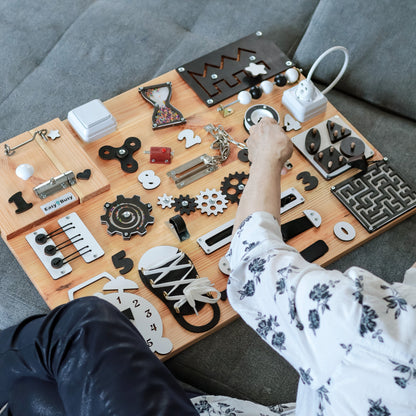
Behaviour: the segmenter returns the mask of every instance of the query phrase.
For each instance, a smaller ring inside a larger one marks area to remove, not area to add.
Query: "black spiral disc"
[[[104,206],[106,213],[101,216],[101,222],[108,226],[108,232],[111,236],[116,233],[122,235],[124,239],[130,239],[133,234],[145,235],[147,225],[154,223],[154,218],[149,214],[153,207],[149,204],[145,204],[140,201],[140,197],[136,195],[131,198],[126,198],[122,195],[118,195],[116,201],[112,203],[107,202]]]

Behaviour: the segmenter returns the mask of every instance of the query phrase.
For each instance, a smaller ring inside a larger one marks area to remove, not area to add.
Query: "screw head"
[[[255,61],[256,60],[256,56],[253,55],[249,57],[250,62],[251,61]]]
[[[185,68],[184,67],[180,67],[176,70],[178,70],[178,72],[184,72],[185,70]]]
[[[211,79],[215,80],[216,79],[218,78],[218,75],[214,73],[214,74],[211,75]]]
[[[212,99],[208,99],[207,98],[206,103],[209,105],[213,104],[213,100]]]
[[[243,190],[245,188],[244,184],[239,184],[238,187],[239,190]]]
[[[118,150],[118,152],[120,155],[124,155],[126,152],[126,150],[122,148]]]
[[[181,205],[185,207],[188,206],[188,201],[184,200],[185,201],[182,201]]]
[[[256,36],[262,36],[262,32],[261,31],[257,31],[256,34]]]
[[[293,66],[293,62],[289,60],[284,63],[288,66]]]

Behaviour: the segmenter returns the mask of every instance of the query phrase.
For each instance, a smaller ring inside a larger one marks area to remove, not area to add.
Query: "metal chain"
[[[212,124],[208,124],[210,125],[205,126],[205,130],[211,134],[216,140],[211,144],[211,149],[219,150],[219,154],[212,157],[209,163],[211,165],[218,165],[224,162],[229,157],[230,153],[230,147],[229,143],[232,143],[243,149],[247,147],[244,144],[236,141],[226,132],[224,128],[220,125],[216,127]]]

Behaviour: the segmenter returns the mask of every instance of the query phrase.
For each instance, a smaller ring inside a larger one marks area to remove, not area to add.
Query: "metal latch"
[[[189,184],[199,179],[216,170],[217,170],[218,166],[213,162],[213,157],[206,154],[200,156],[172,170],[167,173],[167,177],[168,176],[173,179],[178,189],[180,189]]]
[[[36,195],[41,199],[43,199],[59,191],[75,184],[76,184],[76,179],[74,174],[72,171],[68,171],[45,182],[37,186],[33,189]]]

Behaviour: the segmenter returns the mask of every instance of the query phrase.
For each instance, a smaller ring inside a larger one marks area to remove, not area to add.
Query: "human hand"
[[[247,141],[249,159],[254,164],[266,164],[270,163],[280,165],[281,168],[287,160],[291,157],[293,150],[293,145],[283,129],[280,127],[274,119],[265,116],[261,121],[250,128],[250,135]]]

